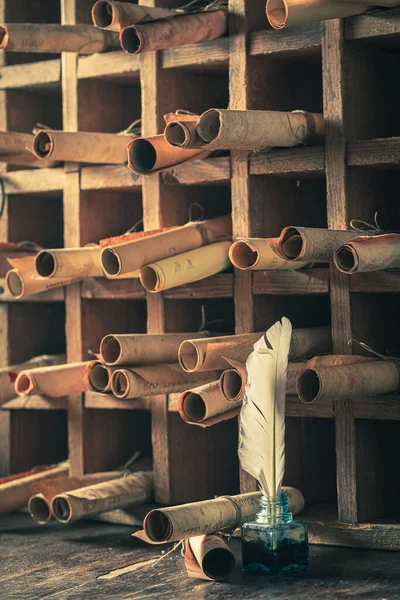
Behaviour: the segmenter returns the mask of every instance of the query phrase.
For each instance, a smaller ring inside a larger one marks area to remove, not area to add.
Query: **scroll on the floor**
[[[120,41],[122,49],[127,53],[136,54],[143,52],[159,50],[213,40],[223,36],[227,32],[228,22],[228,14],[223,10],[210,10],[195,13],[183,14],[171,18],[147,22],[129,26],[123,29],[120,34]]]
[[[119,478],[60,494],[54,497],[52,503],[52,511],[56,519],[62,523],[66,523],[100,513],[128,507],[137,504],[143,504],[151,501],[153,497],[153,480],[151,471],[145,472],[139,471]]]
[[[193,333],[142,334],[111,334],[107,335],[101,340],[100,347],[100,357],[104,364],[109,366],[124,365],[148,365],[162,363],[177,363],[179,346],[183,341],[188,339],[205,338],[210,336],[209,332],[195,332]]]
[[[229,253],[230,260],[235,267],[241,270],[277,270],[300,269],[306,267],[308,263],[283,259],[275,250],[278,242],[278,238],[248,238],[235,241],[230,248]]]
[[[127,147],[134,136],[128,134],[124,135],[109,133],[87,132],[68,132],[52,130],[41,130],[36,133],[32,143],[32,153],[40,160],[50,160],[67,161],[98,164],[122,164],[127,162]]]
[[[398,363],[388,360],[371,360],[342,365],[338,366],[318,366],[311,368],[309,364],[297,379],[297,390],[300,400],[305,403],[310,403],[339,400],[345,400],[357,397],[376,396],[383,394],[397,392],[400,388],[400,367]]]
[[[0,26],[0,49],[10,52],[37,53],[50,53],[73,52],[81,54],[91,54],[119,48],[119,42],[118,35],[113,32],[100,30],[88,25],[69,25],[26,23],[9,23]]]
[[[150,292],[155,293],[183,285],[195,282],[219,273],[230,267],[229,254],[230,241],[222,241],[154,262],[142,267],[140,274],[140,280],[144,288]]]
[[[159,364],[147,366],[133,366],[129,368],[119,368],[113,372],[111,380],[111,386],[113,393],[117,398],[126,399],[132,399],[141,397],[182,392],[192,385],[199,385],[216,379],[219,375],[219,371],[212,371],[205,373],[187,373],[182,370],[178,363],[173,364]]]
[[[66,358],[65,355],[44,355],[35,357],[23,363],[15,365],[11,365],[0,369],[0,406],[16,397],[15,386],[15,380],[20,372],[28,369],[41,367],[61,364],[65,363]]]
[[[223,240],[231,239],[231,215],[226,215],[221,217],[197,222],[190,222],[182,226],[151,235],[143,235],[131,241],[109,245],[101,250],[101,260],[104,271],[111,278],[139,269],[153,262],[173,256]]]
[[[68,248],[45,250],[40,251],[37,255],[35,261],[35,267],[38,275],[45,278],[75,278],[80,279],[94,277],[103,277],[103,271],[100,260],[100,250],[99,246],[93,245],[80,248]]]
[[[373,237],[359,236],[347,242],[337,250],[334,255],[334,261],[337,268],[344,273],[350,274],[375,271],[396,268],[400,268],[400,234],[385,234]]]
[[[255,151],[273,147],[290,147],[314,141],[322,140],[324,133],[324,120],[322,114],[303,111],[286,112],[253,110],[210,109],[201,115],[197,128],[197,133],[203,141],[203,148],[210,151],[236,149]]]
[[[29,500],[28,505],[28,509],[32,517],[38,524],[43,525],[51,521],[54,517],[51,507],[52,501],[56,495],[69,491],[110,480],[115,479],[124,475],[122,471],[115,471],[111,472],[97,473],[88,474],[76,477],[60,477],[40,481],[34,484],[36,492]]]
[[[231,573],[235,566],[235,556],[221,536],[217,535],[202,535],[189,538],[185,543],[185,566],[189,577],[220,581],[226,579]]]
[[[21,371],[17,377],[15,383],[15,390],[18,395],[23,396],[27,396],[35,394],[40,395],[44,395],[55,398],[70,395],[75,395],[85,392],[84,377],[85,369],[88,363],[83,361],[80,363],[73,363],[54,366],[43,367]]]
[[[127,26],[165,18],[176,15],[175,11],[166,8],[149,6],[143,6],[126,2],[121,2],[113,0],[98,0],[94,5],[91,12],[93,24],[99,28],[118,32]]]
[[[259,509],[260,491],[232,496],[223,496],[208,500],[170,507],[152,510],[145,517],[142,531],[137,532],[132,535],[150,543],[159,543],[172,542],[190,538],[195,536],[209,534],[226,530],[231,531],[254,519]],[[289,509],[295,515],[304,508],[304,498],[301,492],[295,488],[283,486],[282,491],[288,495]]]
[[[68,475],[69,469],[69,461],[56,465],[45,467],[40,467],[27,472],[20,473],[6,477],[0,479],[0,515],[18,510],[26,506],[30,497],[36,493],[35,485],[40,481],[45,479],[59,477]]]

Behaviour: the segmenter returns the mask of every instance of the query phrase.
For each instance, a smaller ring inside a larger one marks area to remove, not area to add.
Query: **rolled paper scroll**
[[[119,48],[118,35],[112,32],[99,30],[89,25],[68,25],[25,23],[12,23],[0,26],[0,48],[9,52],[48,53],[75,52],[81,54],[91,54]]]
[[[321,139],[324,133],[324,120],[322,114],[303,111],[286,112],[274,111],[248,110],[210,109],[201,115],[197,128],[197,132],[203,141],[203,148],[210,151],[235,149],[250,150],[259,150],[271,147],[289,147]]]
[[[278,238],[250,238],[235,241],[230,248],[229,253],[230,260],[235,267],[241,270],[273,270],[300,269],[305,267],[308,264],[291,260],[284,260],[275,251],[278,242]]]
[[[100,260],[100,250],[99,246],[90,246],[81,248],[67,248],[51,250],[43,250],[38,253],[35,260],[35,267],[38,275],[45,278],[76,278],[80,279],[92,277],[99,277],[103,276],[103,271]]]
[[[324,366],[306,369],[299,377],[297,381],[297,390],[300,400],[305,403],[309,403],[349,399],[362,396],[374,396],[397,391],[400,386],[400,368],[395,362],[386,360],[378,361],[373,360],[356,364],[344,364],[340,366]]]
[[[52,511],[57,520],[64,524],[72,521],[105,512],[145,503],[151,501],[153,496],[153,480],[151,471],[143,472],[139,471],[116,479],[82,488],[55,496],[52,503]]]
[[[275,29],[280,29],[287,27],[338,18],[343,18],[364,13],[370,10],[366,2],[317,0],[267,0],[266,5],[266,14],[270,25]]]
[[[247,381],[247,372],[245,364],[240,363],[232,360],[228,360],[233,368],[225,370],[221,375],[219,382],[221,392],[228,401],[238,401],[243,399],[245,388]],[[306,363],[288,363],[286,390],[287,395],[297,395],[296,386],[297,379],[299,375],[306,367]]]
[[[127,162],[127,147],[133,136],[108,133],[86,132],[68,132],[48,130],[39,130],[33,139],[32,152],[39,160],[49,160],[68,161],[98,164],[122,164]]]
[[[185,564],[187,571],[189,577],[220,581],[225,579],[230,575],[234,568],[236,563],[235,556],[221,536],[215,535],[204,535],[189,538],[186,542],[185,547]]]
[[[35,394],[40,395],[45,395],[51,397],[59,397],[83,393],[85,391],[84,378],[85,369],[88,363],[84,362],[81,363],[73,363],[56,366],[52,366],[26,370],[19,373],[15,382],[15,390],[19,396],[27,396]]]
[[[178,359],[182,369],[188,372],[192,372],[226,368],[228,362],[232,360],[244,363],[253,349],[253,345],[263,336],[264,332],[244,334],[229,336],[222,336],[205,339],[183,341],[178,352]],[[293,329],[289,358],[296,359],[310,355],[314,355],[329,352],[331,348],[331,332],[329,327],[310,328],[298,329]]]
[[[107,365],[147,365],[161,363],[176,363],[180,344],[187,339],[192,339],[209,337],[209,332],[198,332],[196,333],[145,334],[119,334],[107,335],[101,340],[100,347],[100,356],[102,361]]]
[[[111,381],[111,386],[113,394],[118,398],[125,399],[132,399],[140,397],[174,393],[185,391],[190,385],[204,383],[214,380],[219,376],[219,372],[213,371],[205,373],[190,374],[183,372],[178,364],[156,364],[158,365],[131,367],[130,369],[118,369],[113,373]]]
[[[85,475],[78,477],[63,477],[40,481],[35,484],[37,493],[29,499],[28,505],[28,509],[32,517],[38,524],[42,525],[46,524],[52,520],[53,516],[51,508],[54,497],[61,493],[117,478],[125,474],[122,472],[112,471],[114,472],[94,473]]]
[[[336,266],[341,272],[350,274],[396,268],[400,267],[400,234],[386,234],[373,237],[359,236],[346,243],[337,250],[334,255],[334,261]]]
[[[16,155],[7,155],[9,154],[0,155],[0,162],[16,166],[20,166],[36,168],[50,168],[56,165],[57,163],[56,161],[48,160],[40,160],[35,157],[30,150],[25,153]]]
[[[20,364],[5,367],[0,370],[0,406],[9,401],[15,398],[15,381],[19,373],[24,370],[31,368],[33,368],[61,364],[65,362],[65,355],[42,355]]]
[[[230,266],[229,253],[230,242],[226,241],[222,241],[193,250],[147,265],[141,269],[140,280],[144,288],[153,293],[159,292],[164,290],[198,281],[205,278],[226,270]]]
[[[111,380],[112,374],[117,368],[104,365],[101,361],[97,360],[89,362],[86,366],[83,379],[85,388],[88,390],[101,393],[111,393]]]
[[[143,531],[136,532],[132,535],[151,543],[163,543],[177,541],[200,535],[209,534],[226,530],[232,531],[237,528],[242,526],[245,522],[253,520],[259,510],[259,501],[262,495],[261,491],[237,495],[218,497],[213,499],[176,506],[152,510],[146,516],[143,523]],[[289,510],[294,514],[299,513],[304,507],[304,498],[301,492],[295,488],[283,486],[282,491],[288,495]]]
[[[225,239],[231,239],[231,215],[227,215],[213,219],[197,222],[190,222],[180,227],[150,236],[142,236],[138,239],[119,244],[109,246],[101,251],[101,261],[104,271],[110,278],[119,276],[138,269],[153,262],[210,244]]]
[[[318,228],[296,227],[290,226],[283,229],[279,238],[277,250],[284,259],[289,260],[307,262],[330,262],[333,258],[334,253],[345,243],[355,237],[356,233],[354,230],[334,230]],[[370,232],[363,232],[367,235],[373,235],[377,232],[372,231]]]
[[[103,239],[99,242],[101,250],[106,247],[114,246],[115,245],[119,245],[123,243],[132,241],[167,231],[177,229],[178,226],[172,226],[151,230],[145,231],[141,231],[128,233],[121,235]]]
[[[120,41],[122,49],[128,53],[136,54],[147,51],[159,50],[207,41],[219,38],[227,32],[228,22],[228,14],[223,10],[215,10],[181,15],[168,19],[154,21],[126,27],[120,32]]]
[[[138,174],[149,174],[161,171],[188,161],[197,160],[207,157],[209,153],[203,149],[194,149],[180,148],[172,146],[166,141],[163,134],[147,138],[138,138],[129,143],[127,147],[128,155],[128,167],[134,172]]]
[[[182,419],[187,423],[199,425],[203,427],[211,426],[217,423],[234,417],[238,415],[242,400],[236,401],[227,401],[221,392],[219,381],[218,380],[184,392],[180,396],[178,402],[178,411]]]
[[[30,497],[36,493],[35,485],[40,481],[45,479],[59,477],[68,475],[69,469],[69,463],[65,462],[58,465],[35,469],[29,471],[13,475],[0,479],[0,515],[18,510],[26,506]]]
[[[36,255],[27,255],[21,258],[9,258],[8,261],[14,268],[7,272],[6,277],[6,285],[11,295],[18,299],[31,295],[43,292],[50,289],[64,286],[79,280],[79,278],[65,278],[54,277],[50,279],[41,277],[36,273],[35,262]]]
[[[182,148],[199,148],[205,144],[197,132],[197,127],[200,117],[196,115],[185,115],[177,114],[172,116],[168,119],[166,127],[164,131],[164,136],[166,140],[170,145]]]
[[[112,0],[98,0],[94,5],[91,12],[93,24],[99,28],[118,32],[122,29],[130,25],[166,18],[176,15],[176,12],[165,8],[148,6],[140,6],[137,4],[133,4],[126,2],[120,2]]]
[[[32,144],[33,136],[30,134],[19,133],[13,132],[0,132],[0,155],[9,155],[10,157],[14,155],[18,155],[30,152],[29,149]]]

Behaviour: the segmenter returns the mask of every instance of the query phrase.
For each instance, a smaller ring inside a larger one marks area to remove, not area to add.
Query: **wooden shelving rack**
[[[277,236],[286,224],[346,229],[351,219],[372,221],[376,210],[383,229],[399,229],[400,125],[398,102],[400,94],[393,82],[400,50],[400,9],[382,11],[348,19],[278,31],[267,30],[264,0],[230,0],[230,36],[215,41],[136,57],[117,52],[86,57],[66,53],[59,57],[3,55],[0,70],[0,128],[28,132],[38,121],[55,128],[63,126],[65,131],[120,131],[141,116],[144,136],[161,132],[163,114],[180,108],[200,112],[212,107],[259,109],[324,111],[326,122],[326,147],[296,148],[255,155],[246,161],[238,152],[181,166],[150,177],[135,178],[126,167],[83,166],[76,164],[39,171],[3,170],[2,177],[7,200],[0,222],[1,239],[16,242],[29,238],[46,247],[78,246],[124,232],[143,217],[145,229],[185,223],[194,204],[201,204],[206,218],[232,211],[234,236]],[[350,338],[365,342],[377,350],[399,356],[397,306],[400,272],[392,271],[347,277],[332,269],[315,268],[291,272],[225,273],[157,295],[146,294],[137,281],[91,280],[20,302],[12,302],[3,288],[0,296],[1,364],[17,362],[35,354],[63,350],[65,343],[69,361],[87,360],[105,333],[194,331],[199,327],[203,311],[208,321],[220,320],[222,329],[238,333],[265,330],[284,314],[298,327],[332,324],[334,353],[359,353],[360,349]],[[121,401],[89,393],[64,402],[35,398],[25,404],[16,399],[3,407],[0,416],[8,470],[14,472],[41,462],[54,462],[69,454],[73,473],[110,469],[125,462],[137,449],[153,455],[157,502],[177,503],[238,491],[237,426],[235,419],[205,430],[184,424],[177,413],[175,397],[156,397],[149,402]],[[394,467],[400,439],[400,395],[307,406],[290,396],[287,403],[287,483],[300,487],[309,504],[305,515],[313,542],[400,550],[400,486]],[[0,0],[1,21],[89,23],[92,0],[31,1],[25,0]],[[243,491],[255,490],[254,481],[242,473],[239,480]],[[180,2],[165,0],[161,5],[176,6]]]

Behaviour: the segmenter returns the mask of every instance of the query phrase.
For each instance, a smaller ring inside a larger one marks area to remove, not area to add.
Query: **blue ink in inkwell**
[[[260,500],[260,510],[254,522],[246,523],[242,528],[242,556],[243,570],[271,574],[285,573],[309,569],[308,527],[301,521],[294,520],[288,505],[288,496],[282,492],[280,496],[272,497],[262,496]]]

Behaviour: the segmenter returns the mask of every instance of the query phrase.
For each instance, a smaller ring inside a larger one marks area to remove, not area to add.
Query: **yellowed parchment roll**
[[[99,30],[89,25],[68,25],[25,23],[11,23],[0,26],[0,48],[9,52],[48,53],[75,52],[81,54],[91,54],[119,48],[119,42],[118,35],[112,32]]]
[[[126,368],[119,368],[112,374],[111,385],[112,391],[115,396],[122,399],[132,399],[140,397],[174,393],[185,391],[189,386],[208,382],[214,380],[219,376],[219,372],[215,371],[211,371],[206,373],[184,373],[178,364],[158,364],[156,365],[131,367],[130,369]]]
[[[301,269],[309,264],[296,261],[283,259],[274,251],[277,246],[278,238],[247,238],[235,241],[230,248],[229,255],[231,263],[237,268],[241,270],[274,270]]]
[[[280,236],[277,250],[284,259],[289,260],[307,262],[327,262],[331,261],[336,250],[340,248],[343,244],[357,236],[355,230],[342,230],[344,231],[317,228],[297,227],[290,226],[283,229]],[[372,235],[376,232],[371,231],[368,235]]]
[[[143,504],[152,500],[153,496],[153,480],[151,471],[141,472],[139,471],[116,479],[74,490],[55,496],[52,503],[52,511],[57,520],[62,523],[66,523],[89,516],[138,504]]]
[[[90,246],[81,248],[69,248],[46,250],[40,251],[36,257],[35,264],[36,271],[39,276],[46,278],[76,278],[80,279],[94,277],[99,277],[103,276],[103,271],[100,260],[100,250],[99,246]]]
[[[346,243],[337,250],[334,255],[334,261],[337,268],[344,273],[351,274],[365,272],[369,272],[400,267],[400,234],[386,234],[373,237],[359,236]]]
[[[208,277],[225,270],[230,266],[229,253],[230,242],[226,241],[221,241],[216,243],[183,253],[145,266],[141,269],[140,280],[143,286],[150,292],[154,293],[182,285],[188,284]]]
[[[163,543],[177,541],[194,536],[218,532],[226,529],[232,531],[246,522],[252,520],[259,511],[259,501],[261,497],[261,491],[231,496],[225,496],[203,501],[176,506],[152,510],[146,516],[143,524],[144,530],[133,534],[133,536],[143,539],[149,543]],[[282,491],[288,495],[289,510],[295,515],[304,508],[304,498],[301,492],[295,488],[283,486]]]
[[[0,479],[0,515],[9,513],[20,509],[26,506],[30,497],[36,493],[35,487],[38,482],[48,478],[53,478],[68,475],[69,469],[69,462],[65,462],[57,465],[35,469],[30,471],[13,475]]]
[[[400,368],[395,362],[383,360],[371,361],[353,364],[343,364],[339,366],[323,366],[312,368],[308,368],[299,375],[297,382],[297,390],[300,400],[305,403],[309,403],[349,399],[362,396],[374,396],[397,391],[400,386]]]
[[[238,415],[242,400],[236,401],[229,401],[222,395],[220,387],[219,380],[217,380],[184,392],[180,396],[178,402],[178,411],[181,417],[185,422],[200,425],[205,427],[210,426]]]
[[[217,535],[203,535],[189,538],[185,544],[185,566],[189,577],[220,581],[226,579],[232,572],[236,564],[235,556],[221,536]]]
[[[51,397],[59,397],[81,393],[85,391],[84,378],[85,369],[88,363],[84,362],[81,363],[75,363],[31,369],[20,372],[15,382],[15,390],[18,395],[23,396],[27,396],[35,394],[44,395]]]
[[[16,397],[15,386],[15,381],[19,373],[24,370],[32,368],[54,365],[65,363],[66,358],[65,355],[42,355],[20,364],[8,366],[0,369],[0,406],[12,399]]]
[[[217,150],[241,149],[246,150],[259,150],[271,147],[289,147],[308,142],[315,139],[322,139],[324,131],[324,124],[323,115],[304,111],[284,112],[277,111],[210,109],[201,115],[197,128],[197,132],[203,141],[203,148],[210,151]]]
[[[308,0],[267,0],[266,5],[266,14],[270,25],[275,29],[281,29],[287,27],[338,18],[343,18],[364,13],[370,8],[367,3],[350,1]]]
[[[230,214],[213,219],[196,222],[190,222],[180,227],[130,241],[105,247],[101,253],[101,264],[108,277],[113,278],[138,269],[153,262],[173,256],[223,240],[228,240],[231,236],[232,227]]]
[[[32,517],[38,524],[43,525],[48,523],[54,518],[51,509],[53,498],[58,494],[117,478],[125,474],[121,472],[114,471],[112,472],[96,473],[88,474],[78,477],[58,477],[53,479],[49,479],[37,482],[35,486],[37,493],[29,499],[28,505],[28,509]]]
[[[178,353],[178,359],[182,369],[188,372],[205,371],[214,369],[224,369],[231,360],[244,364],[253,349],[253,345],[263,336],[264,332],[256,333],[216,337],[200,340],[187,340],[181,343]],[[315,328],[293,329],[292,338],[289,357],[295,359],[310,355],[314,355],[329,352],[331,348],[331,332],[329,327],[319,327]]]
[[[138,138],[129,143],[128,148],[128,166],[134,172],[141,175],[149,174],[161,171],[188,161],[199,160],[205,158],[210,153],[202,149],[190,149],[171,146],[165,139],[163,133],[149,138]]]
[[[233,367],[224,371],[221,375],[219,382],[221,392],[227,401],[237,402],[242,400],[244,396],[245,388],[247,381],[247,373],[245,365],[235,361],[229,360]],[[306,368],[306,364],[303,362],[296,363],[288,362],[286,390],[287,395],[297,395],[296,386],[297,379],[300,373]]]
[[[95,360],[87,363],[84,374],[84,385],[87,390],[102,393],[111,393],[111,381],[112,373],[115,371],[117,367],[112,367],[104,365],[101,361]]]
[[[38,159],[45,160],[49,159],[63,161],[68,161],[98,164],[122,164],[127,162],[127,147],[133,136],[127,135],[121,135],[109,133],[85,132],[68,132],[49,130],[40,130],[35,136],[33,141],[32,152]]]
[[[183,340],[210,337],[208,332],[197,332],[193,333],[148,334],[113,334],[105,336],[101,341],[100,346],[100,357],[104,364],[112,366],[117,365],[147,365],[161,363],[176,363],[177,361],[179,347]]]
[[[170,117],[167,122],[164,132],[165,139],[170,145],[182,148],[201,148],[204,144],[197,132],[197,127],[200,117],[196,115],[189,115],[189,119],[187,115],[175,115],[174,118]]]
[[[33,136],[30,134],[19,133],[13,132],[8,132],[0,131],[0,154],[3,155],[9,155],[9,156],[22,154],[28,151],[32,144]]]
[[[226,33],[228,24],[228,14],[223,10],[195,12],[181,15],[172,18],[143,23],[126,27],[120,32],[120,41],[122,49],[127,53],[136,54],[147,51],[154,51],[217,39]]]
[[[6,285],[11,295],[18,299],[46,291],[58,287],[64,286],[79,280],[78,278],[66,278],[62,277],[44,278],[37,275],[35,265],[35,255],[27,255],[21,258],[9,258],[8,261],[14,268],[7,272],[6,277]]]
[[[92,20],[94,25],[99,28],[111,31],[119,31],[125,27],[135,24],[165,18],[176,15],[176,12],[166,8],[147,6],[141,6],[126,2],[120,2],[112,0],[98,0],[94,5],[92,9]]]

